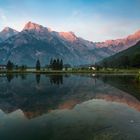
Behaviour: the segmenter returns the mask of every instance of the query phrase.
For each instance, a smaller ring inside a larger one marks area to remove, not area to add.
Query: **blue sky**
[[[52,30],[61,31],[73,31],[76,35],[89,40],[98,42],[99,41],[103,41],[108,39],[112,39],[121,38],[133,33],[138,30],[140,30],[140,0],[0,0],[0,31],[6,26],[8,26],[20,31],[28,21],[30,21],[41,24],[41,25],[52,28]]]

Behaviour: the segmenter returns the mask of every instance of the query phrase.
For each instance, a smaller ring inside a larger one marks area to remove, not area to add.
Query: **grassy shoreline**
[[[97,70],[99,71],[95,70],[66,70],[68,71],[64,70],[66,71],[54,70],[42,70],[36,71],[35,69],[33,70],[28,69],[26,70],[22,70],[24,71],[19,70],[15,70],[9,71],[3,70],[5,71],[0,70],[1,75],[3,73],[33,73],[48,74],[59,74],[74,73],[87,73],[91,74],[89,73],[94,74],[140,74],[140,70],[138,69],[125,69],[109,70]]]

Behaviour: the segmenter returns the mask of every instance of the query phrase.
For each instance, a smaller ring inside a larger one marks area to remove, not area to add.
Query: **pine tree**
[[[63,68],[63,60],[61,58],[61,61],[58,57],[58,59],[53,59],[51,58],[49,67],[53,70],[62,70]]]
[[[52,70],[53,66],[53,59],[51,57],[49,68],[51,68]]]
[[[61,58],[60,65],[60,70],[64,69],[63,68],[63,60]]]
[[[36,65],[36,70],[40,70],[41,68],[40,62],[41,61],[37,60]]]
[[[56,70],[56,66],[57,62],[55,58],[53,61],[53,65],[52,69],[55,70]]]
[[[7,63],[7,67],[6,65],[7,70],[13,70],[14,66],[14,64],[9,60]]]
[[[60,63],[59,59],[57,59],[56,64],[56,70],[59,70],[60,68]]]

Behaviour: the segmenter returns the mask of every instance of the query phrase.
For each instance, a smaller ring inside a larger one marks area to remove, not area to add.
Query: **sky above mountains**
[[[140,29],[140,0],[21,0],[0,0],[0,31],[6,26],[11,27],[19,31],[23,29],[24,25],[29,21],[35,22],[47,27],[49,27],[57,31],[73,31],[76,35],[89,40],[97,42],[102,41],[109,39],[113,39],[120,38],[124,37]]]

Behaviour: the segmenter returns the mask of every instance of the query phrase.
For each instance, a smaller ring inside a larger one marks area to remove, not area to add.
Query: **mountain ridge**
[[[9,27],[5,27],[0,33],[0,39],[1,41],[0,42],[4,41],[13,36],[19,33],[19,32]]]
[[[88,64],[93,64],[98,61],[102,60],[104,58],[114,54],[125,49],[129,48],[132,44],[136,44],[140,39],[140,33],[136,32],[135,34],[131,35],[124,39],[112,40],[104,42],[97,43],[90,41],[84,39],[76,36],[73,32],[58,32],[54,31],[49,28],[43,26],[32,22],[28,22],[25,26],[22,31],[17,33],[16,31],[16,34],[11,36],[0,43],[0,51],[2,55],[0,57],[0,63],[5,63],[9,60],[11,60],[16,63],[19,64],[23,63],[24,64],[30,65],[35,63],[36,59],[40,59],[41,60],[43,64],[47,64],[51,58],[59,58],[64,59],[65,63],[69,63],[73,65]],[[23,60],[26,59],[26,61]]]
[[[127,49],[115,54],[116,55],[109,56],[111,57],[106,58],[100,62],[101,65],[107,67],[114,67],[121,68],[136,67],[136,68],[140,67],[140,41],[138,41],[135,45]]]

